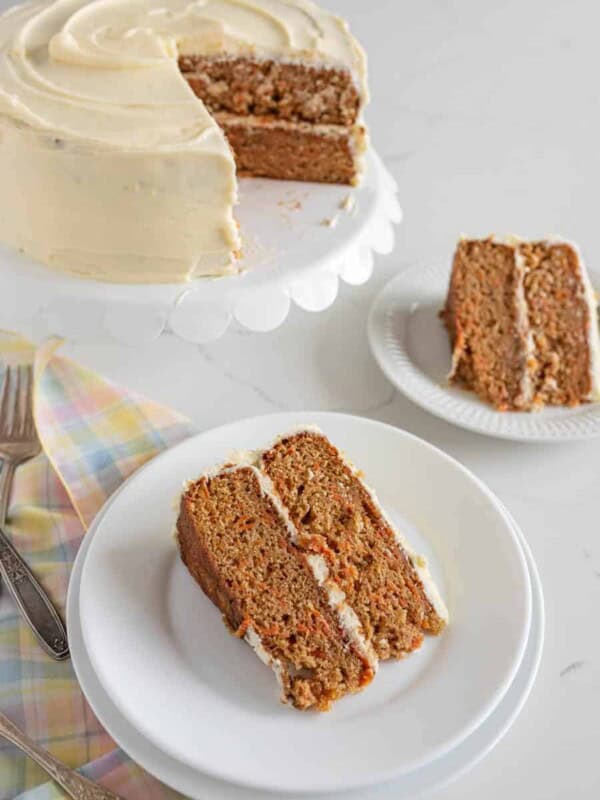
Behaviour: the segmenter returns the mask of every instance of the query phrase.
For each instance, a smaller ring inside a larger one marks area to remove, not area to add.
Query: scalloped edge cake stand
[[[0,312],[2,325],[38,341],[53,335],[77,341],[116,341],[129,344],[145,344],[168,332],[186,341],[199,344],[214,341],[224,334],[233,320],[251,331],[270,331],[284,323],[292,302],[304,310],[316,312],[329,308],[337,296],[340,279],[353,286],[365,283],[371,277],[374,253],[384,255],[392,252],[395,237],[393,225],[401,222],[402,212],[397,199],[397,184],[372,148],[367,155],[365,177],[359,187],[248,179],[240,180],[240,203],[236,210],[243,234],[243,272],[231,276],[197,279],[187,284],[143,285],[109,284],[75,278],[51,271],[7,247],[0,247]]]

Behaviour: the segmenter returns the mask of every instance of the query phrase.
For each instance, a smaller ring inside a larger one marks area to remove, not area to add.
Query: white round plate
[[[65,338],[89,341],[117,340],[130,344],[150,342],[166,331],[190,342],[201,343],[217,339],[225,332],[232,320],[253,331],[273,330],[285,321],[291,302],[308,311],[321,311],[334,303],[340,279],[355,286],[368,281],[373,267],[373,253],[388,254],[394,247],[393,223],[399,223],[403,215],[397,200],[397,185],[373,149],[367,154],[365,175],[360,187],[254,179],[240,179],[240,201],[235,213],[241,227],[243,243],[242,273],[218,278],[201,278],[185,284],[137,285],[114,284],[83,280],[54,272],[4,246],[0,246],[0,315],[3,325],[38,340],[55,334]],[[350,197],[354,206],[347,207],[346,200]]]
[[[72,571],[67,602],[67,621],[72,662],[81,687],[94,712],[104,727],[125,752],[148,772],[169,786],[195,800],[262,800],[264,793],[215,780],[168,756],[143,737],[121,714],[105,692],[94,671],[84,645],[79,606],[82,567],[100,517],[100,515],[84,539]],[[545,629],[543,594],[539,575],[528,545],[521,532],[514,526],[515,531],[524,550],[532,586],[532,617],[529,637],[521,664],[514,679],[504,697],[488,718],[462,743],[445,755],[426,766],[408,773],[396,781],[369,789],[371,800],[409,800],[459,777],[470,769],[490,752],[511,726],[524,706],[535,680],[541,658]],[[364,791],[358,790],[338,795],[341,800],[364,800]],[[327,800],[328,796],[311,795],[312,800]],[[295,798],[307,796],[294,794]]]
[[[81,613],[86,648],[101,683],[124,717],[159,749],[193,768],[236,783],[280,791],[322,791],[347,789],[387,780],[417,768],[444,754],[469,735],[494,709],[511,683],[522,657],[530,625],[531,587],[523,553],[511,526],[490,491],[459,464],[430,445],[398,429],[365,419],[333,414],[277,414],[239,422],[198,435],[157,458],[128,482],[104,512],[82,570]],[[314,421],[362,467],[385,506],[418,550],[428,556],[453,620],[442,637],[430,637],[420,651],[402,662],[383,664],[375,681],[366,691],[339,702],[330,714],[300,713],[278,703],[275,679],[246,645],[225,633],[220,616],[181,564],[171,533],[176,515],[172,505],[183,482],[224,459],[234,448],[253,449],[292,426]],[[298,770],[298,753],[311,769]]]
[[[417,265],[403,272],[387,284],[375,300],[371,309],[368,327],[371,349],[379,365],[393,385],[414,402],[433,414],[459,426],[483,434],[520,441],[561,442],[600,436],[600,403],[588,404],[573,408],[548,408],[538,412],[499,412],[472,393],[446,384],[450,369],[451,354],[447,333],[438,315],[445,301],[451,268],[449,261]]]

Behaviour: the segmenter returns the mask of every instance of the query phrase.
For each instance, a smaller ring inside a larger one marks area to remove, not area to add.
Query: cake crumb
[[[350,214],[355,210],[356,206],[356,198],[354,194],[350,193],[342,200],[339,206],[340,209]]]
[[[325,227],[334,228],[337,226],[339,220],[339,216],[340,215],[336,214],[329,218],[325,218],[321,221],[321,225]]]
[[[303,206],[300,200],[279,200],[277,203],[278,206],[287,209],[285,210],[296,211],[301,210]]]

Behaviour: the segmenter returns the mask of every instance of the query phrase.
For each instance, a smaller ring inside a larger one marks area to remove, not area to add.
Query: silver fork
[[[7,718],[0,712],[0,735],[17,746],[45,770],[52,779],[63,788],[68,795],[75,800],[120,800],[118,796],[94,783],[70,769],[45,750],[39,747]]]
[[[39,454],[41,447],[35,427],[33,415],[33,373],[31,367],[6,367],[0,403],[0,458],[4,459],[0,480],[0,574],[18,606],[45,651],[56,660],[63,660],[69,657],[66,629],[62,621],[45,592],[22,557],[11,543],[4,531],[8,506],[14,473],[19,465]]]

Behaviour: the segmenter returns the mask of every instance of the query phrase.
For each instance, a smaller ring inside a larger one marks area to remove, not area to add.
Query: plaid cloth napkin
[[[0,379],[6,363],[33,363],[36,372],[35,415],[44,453],[17,470],[9,514],[8,531],[58,607],[63,613],[70,571],[80,543],[96,513],[125,478],[160,451],[187,437],[193,431],[188,420],[135,394],[127,392],[55,353],[59,342],[49,342],[36,351],[24,341],[7,334],[0,337]],[[94,716],[82,695],[70,662],[56,663],[44,655],[27,625],[22,620],[5,588],[0,594],[0,709],[28,734],[71,767],[80,768],[88,776],[130,800],[171,800],[177,796],[153,779],[118,750]],[[55,800],[66,797],[33,762],[0,739],[0,800]]]

